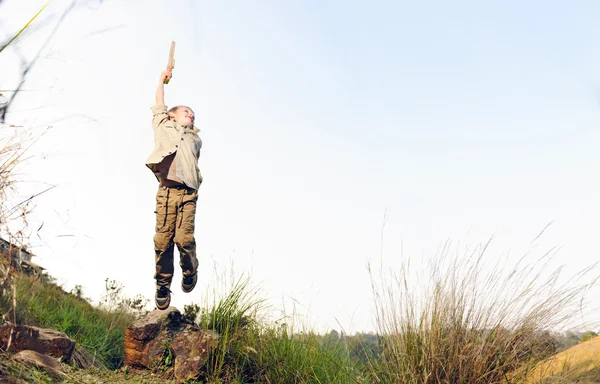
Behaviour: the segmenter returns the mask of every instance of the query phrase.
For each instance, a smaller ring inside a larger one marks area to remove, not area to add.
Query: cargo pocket
[[[156,216],[155,232],[161,232],[165,231],[166,226],[167,222],[167,213],[168,200],[167,202],[169,191],[161,187],[158,191],[156,197],[156,208],[154,212]]]

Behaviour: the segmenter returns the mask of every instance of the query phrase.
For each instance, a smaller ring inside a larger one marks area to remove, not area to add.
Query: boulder
[[[76,342],[63,333],[55,330],[34,327],[25,325],[16,325],[9,323],[5,323],[0,328],[0,348],[6,350],[10,338],[10,350],[16,352],[27,350],[34,351],[57,358],[64,362],[69,362]]]
[[[174,374],[177,379],[183,381],[196,378],[206,363],[210,352],[217,344],[219,337],[215,332],[200,329],[195,325],[182,321],[181,314],[176,308],[172,307],[166,310],[155,310],[132,324],[126,331],[125,338],[124,365],[139,369],[151,369],[161,362],[166,354],[170,352],[173,358]]]
[[[66,376],[61,365],[57,359],[31,350],[24,350],[19,352],[12,356],[13,360],[29,366],[34,366],[47,372],[48,374],[56,379],[62,379],[66,378]]]
[[[159,363],[167,349],[169,341],[169,333],[174,331],[180,326],[181,314],[176,308],[171,307],[166,310],[154,310],[144,317],[136,321],[126,329],[124,344],[124,364],[133,368],[152,368],[154,364]]]

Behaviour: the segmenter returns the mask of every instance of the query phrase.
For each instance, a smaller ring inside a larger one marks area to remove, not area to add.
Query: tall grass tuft
[[[248,277],[242,277],[235,280],[227,294],[221,297],[214,292],[209,296],[213,301],[202,306],[194,304],[185,307],[185,317],[196,319],[199,327],[217,332],[220,337],[218,345],[211,353],[203,374],[201,378],[207,382],[248,383],[354,383],[359,373],[348,349],[341,343],[325,343],[323,337],[310,331],[295,333],[284,323],[266,321],[265,314],[267,307],[259,289],[252,286]]]
[[[378,285],[370,266],[376,310],[376,319],[380,341],[379,358],[369,362],[369,375],[374,382],[389,383],[480,383],[521,382],[540,360],[554,353],[556,348],[547,331],[565,324],[573,312],[578,301],[593,282],[575,285],[559,282],[560,269],[547,270],[553,251],[538,259],[528,263],[525,256],[510,269],[502,265],[500,260],[490,261],[487,257],[488,242],[462,257],[450,254],[449,243],[428,268],[430,273],[420,276],[415,275],[408,261],[404,263],[400,275],[392,275],[389,281],[383,274]],[[414,288],[417,281],[422,289]]]
[[[222,380],[226,382],[246,382],[248,377],[253,377],[256,370],[253,360],[249,358],[248,353],[251,349],[248,344],[260,327],[262,314],[265,309],[265,301],[260,295],[260,290],[250,284],[250,278],[242,276],[232,282],[230,291],[222,297],[214,288],[212,294],[206,296],[212,300],[196,310],[199,312],[198,324],[201,328],[215,331],[219,336],[218,345],[211,353],[206,366],[206,378],[211,382]]]

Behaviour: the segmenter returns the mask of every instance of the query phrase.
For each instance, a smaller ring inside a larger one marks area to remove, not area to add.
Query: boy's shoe
[[[171,292],[168,286],[158,286],[155,295],[155,299],[156,307],[161,310],[164,310],[168,308],[170,304],[171,296]]]
[[[181,286],[183,291],[183,292],[188,293],[192,291],[196,285],[197,281],[197,272],[194,273],[194,274],[186,276],[183,277]]]

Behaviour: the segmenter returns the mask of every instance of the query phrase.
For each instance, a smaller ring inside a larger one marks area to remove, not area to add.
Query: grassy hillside
[[[18,323],[54,329],[65,333],[70,337],[76,340],[78,347],[83,348],[108,368],[118,368],[123,360],[123,341],[126,328],[141,312],[122,305],[128,301],[121,298],[120,305],[108,305],[103,308],[94,307],[90,303],[74,294],[65,292],[62,288],[48,280],[19,273],[14,275],[14,282],[16,290],[16,314],[12,310],[12,297],[4,294],[0,299],[0,311],[7,320],[12,320],[16,317]]]
[[[265,325],[258,321],[262,302],[248,286],[248,280],[239,280],[225,298],[216,298],[211,304],[204,307],[193,305],[186,307],[185,314],[191,318],[197,318],[199,326],[217,331],[221,336],[219,344],[211,355],[202,379],[208,382],[285,382],[293,378],[293,382],[354,383],[364,370],[363,364],[345,343],[338,342],[325,344],[323,336],[312,333],[293,334],[283,325]],[[16,322],[55,329],[64,332],[76,341],[79,348],[97,358],[109,370],[77,370],[67,366],[69,378],[66,382],[146,382],[165,382],[172,377],[169,365],[158,367],[152,372],[141,372],[122,367],[124,334],[128,325],[144,313],[138,301],[120,297],[118,285],[107,282],[107,300],[101,308],[94,307],[76,294],[66,292],[48,280],[15,273],[14,280],[16,289],[17,307],[16,314],[12,310],[11,296],[4,294],[0,300],[0,312],[11,319],[16,315]],[[33,382],[52,382],[50,378],[42,372],[26,368],[8,359],[8,353],[0,356],[0,375],[9,373]]]
[[[585,341],[568,349],[550,357],[539,364],[529,377],[528,383],[537,383],[552,384],[576,382],[584,383],[589,382],[600,382],[600,337],[596,337],[590,340]]]
[[[526,273],[511,274],[509,280],[482,274],[474,264],[454,265],[453,273],[440,273],[448,269],[436,268],[429,281],[423,285],[425,296],[406,290],[409,285],[399,279],[400,288],[384,284],[374,287],[379,335],[347,335],[336,332],[320,335],[308,330],[293,330],[288,324],[264,322],[267,306],[248,279],[240,279],[223,295],[206,295],[204,303],[185,306],[183,314],[203,328],[216,331],[221,337],[200,377],[204,383],[499,383],[510,377],[512,382],[535,382],[556,383],[580,379],[597,380],[596,357],[598,338],[578,345],[547,360],[543,360],[556,352],[559,345],[545,327],[561,322],[563,311],[577,295],[579,287],[565,291],[549,289],[549,283],[541,281],[543,292],[534,288]],[[67,293],[49,280],[16,274],[14,278],[17,310],[12,312],[12,295],[3,295],[0,299],[0,310],[5,318],[16,318],[18,322],[60,330],[76,340],[80,350],[94,357],[103,364],[93,370],[80,370],[68,367],[68,382],[142,383],[167,382],[172,378],[172,366],[167,362],[150,372],[137,372],[122,366],[124,333],[128,325],[144,312],[142,300],[122,297],[120,284],[106,280],[106,298],[98,308],[81,298],[81,292]],[[0,356],[0,375],[11,373],[33,382],[50,382],[51,378],[10,361],[6,353]],[[478,289],[480,277],[487,282],[485,296]],[[552,296],[540,296],[544,291]],[[519,284],[525,284],[526,290],[521,289]],[[532,278],[539,279],[537,272]]]

